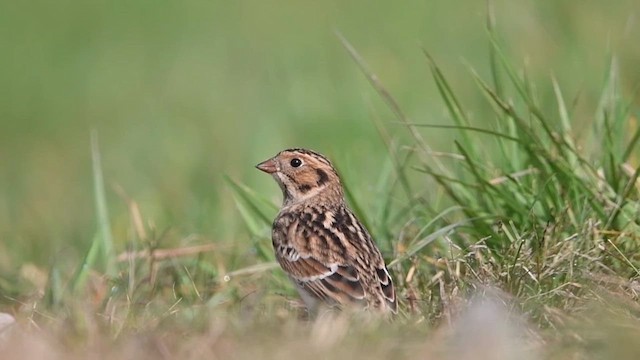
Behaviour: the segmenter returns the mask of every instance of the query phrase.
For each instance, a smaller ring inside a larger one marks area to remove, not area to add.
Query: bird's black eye
[[[291,160],[290,163],[292,167],[296,168],[302,165],[302,161],[300,159],[296,158],[295,158]]]

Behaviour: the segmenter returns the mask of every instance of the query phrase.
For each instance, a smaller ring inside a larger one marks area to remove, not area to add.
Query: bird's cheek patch
[[[320,186],[324,184],[329,181],[329,179],[328,175],[324,170],[320,169],[316,169],[316,172],[318,176],[317,184]]]
[[[298,190],[302,193],[306,193],[311,190],[312,187],[308,184],[301,184],[298,186]]]

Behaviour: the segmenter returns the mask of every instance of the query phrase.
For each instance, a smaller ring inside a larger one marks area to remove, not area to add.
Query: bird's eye
[[[296,158],[295,158],[291,160],[290,163],[292,167],[296,168],[302,165],[302,161],[300,159]]]

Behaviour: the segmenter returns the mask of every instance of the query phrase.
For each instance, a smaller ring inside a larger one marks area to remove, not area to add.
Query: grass
[[[539,64],[517,61],[518,43],[506,29],[512,21],[508,4],[496,3],[482,23],[482,52],[475,49],[465,67],[451,67],[443,45],[411,45],[422,69],[395,70],[426,76],[405,82],[409,75],[393,75],[393,59],[375,51],[385,44],[402,56],[405,43],[391,45],[394,35],[379,38],[379,44],[361,34],[373,20],[388,19],[406,32],[416,31],[424,16],[412,13],[416,4],[388,8],[374,6],[368,14],[331,5],[313,9],[327,18],[290,17],[295,25],[327,29],[331,11],[352,13],[335,34],[317,35],[311,30],[306,36],[317,40],[328,36],[341,59],[313,52],[313,60],[328,56],[327,71],[342,85],[330,96],[331,85],[298,57],[297,35],[286,33],[287,46],[275,50],[293,63],[257,62],[288,79],[276,92],[292,91],[294,109],[304,115],[288,114],[274,104],[241,83],[254,58],[241,56],[229,80],[225,99],[239,108],[226,111],[194,106],[182,98],[197,94],[176,78],[165,78],[171,86],[151,96],[152,110],[119,99],[117,103],[125,118],[143,113],[139,123],[95,121],[86,140],[76,141],[78,130],[53,131],[16,124],[6,127],[36,148],[28,151],[17,142],[4,142],[10,150],[24,150],[1,178],[7,187],[1,212],[0,311],[16,317],[18,324],[0,332],[0,352],[16,358],[280,358],[309,357],[545,359],[635,358],[639,350],[635,340],[640,332],[638,297],[640,221],[640,159],[636,83],[624,83],[637,75],[627,63],[634,44],[614,54],[598,53],[609,60],[582,77],[563,72],[540,75]],[[351,205],[374,235],[392,271],[401,301],[399,315],[391,322],[355,314],[306,322],[292,286],[274,262],[269,229],[280,200],[270,179],[247,174],[243,171],[285,146],[283,138],[323,145],[342,173]],[[199,45],[207,7],[186,6],[193,14],[172,17],[159,10],[187,11],[164,4],[136,34],[145,38],[146,31],[192,26],[183,32]],[[302,98],[298,87],[316,86],[336,101],[336,118],[371,118],[369,122],[347,124],[334,119],[316,93]],[[99,118],[113,113],[106,104],[120,95],[109,90],[108,71],[90,74],[104,77],[96,110],[84,109]],[[149,40],[159,46],[168,41],[176,46],[180,64],[210,69],[188,57],[194,49],[166,34]],[[68,99],[46,99],[32,116],[51,111],[44,123],[53,122]],[[222,123],[252,116],[288,119],[274,122],[286,135],[260,123],[238,123],[234,129]],[[416,105],[415,92],[440,102],[442,116]],[[564,2],[534,8],[549,20],[569,9]],[[55,192],[62,186],[76,186],[64,207]],[[598,5],[588,4],[574,11],[596,16]],[[117,26],[106,26],[108,40],[123,36]],[[288,28],[276,21],[265,32],[275,35]],[[50,151],[37,140],[50,137],[48,144],[70,143]],[[216,14],[228,33],[239,25]],[[6,107],[9,120],[24,111],[13,105]],[[568,41],[573,54],[582,52],[581,42]],[[124,17],[116,17],[125,29],[136,22]],[[223,33],[209,50],[220,47],[229,34]],[[211,89],[186,75],[198,90]],[[243,21],[260,20],[258,8]],[[217,80],[230,76],[212,68]],[[328,140],[315,140],[311,133],[325,134]],[[121,67],[138,75],[135,64]],[[171,71],[150,57],[152,66]],[[209,123],[196,117],[220,116]],[[147,147],[155,149],[154,157],[145,157]],[[243,10],[228,4],[230,15]],[[574,29],[580,29],[581,17],[574,18]],[[131,94],[136,101],[144,103],[143,95]],[[431,91],[415,82],[431,83]],[[611,7],[614,15],[626,7]],[[598,38],[588,39],[597,50]]]

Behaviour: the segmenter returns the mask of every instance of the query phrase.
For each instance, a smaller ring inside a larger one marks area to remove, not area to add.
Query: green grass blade
[[[97,262],[101,252],[101,235],[97,232],[94,237],[90,247],[83,260],[81,264],[77,269],[73,281],[71,282],[72,292],[75,294],[79,294],[83,292],[90,272]]]
[[[257,219],[257,220],[265,225],[271,225],[272,221],[271,217],[266,214],[270,212],[274,212],[278,210],[278,206],[267,200],[259,196],[252,190],[246,186],[236,181],[225,175],[224,178],[225,182],[230,186],[233,191],[237,196],[237,199],[241,200],[247,207],[249,211],[245,214]]]
[[[91,131],[91,143],[92,165],[94,184],[94,194],[99,233],[100,235],[99,240],[101,243],[103,257],[102,258],[105,273],[113,278],[116,274],[116,265],[111,228],[107,206],[106,195],[102,169],[101,158],[98,141],[98,134],[96,130]],[[89,265],[93,265],[91,262]]]
[[[456,124],[457,125],[463,127],[471,126],[469,120],[454,92],[440,69],[427,51],[423,50],[423,52],[426,57],[434,80],[440,95],[446,106],[450,115]],[[474,143],[466,133],[461,133],[463,143],[475,153],[478,150],[474,148]]]

